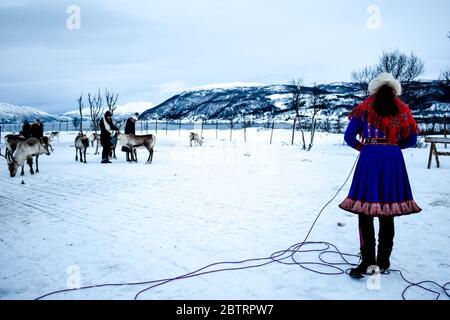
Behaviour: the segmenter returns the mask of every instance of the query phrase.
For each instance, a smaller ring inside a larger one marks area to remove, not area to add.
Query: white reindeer
[[[18,144],[8,163],[8,167],[10,172],[10,177],[15,177],[16,174],[19,167],[22,167],[21,176],[25,175],[24,174],[24,164],[26,160],[30,168],[30,174],[34,175],[33,165],[33,161],[32,157],[35,156],[36,158],[36,173],[39,173],[38,162],[39,155],[43,154],[50,155],[50,153],[48,149],[48,145],[43,144],[39,139],[31,138],[25,141]]]
[[[92,132],[89,139],[91,142],[91,147],[94,147],[94,143],[96,143],[96,152],[95,150],[94,155],[100,154],[99,153],[98,148],[99,150],[100,137],[100,133]]]
[[[11,134],[4,137],[4,140],[6,148],[6,153],[5,155],[7,160],[10,160],[12,155],[16,149],[19,143],[27,140],[24,136],[20,135],[15,135]]]
[[[49,142],[53,142],[55,139],[56,138],[59,142],[59,138],[60,134],[58,131],[54,131],[52,132],[48,135],[49,141]]]
[[[118,131],[117,136],[118,141],[124,146],[128,147],[130,149],[130,153],[133,161],[137,161],[132,157],[134,157],[136,148],[145,148],[149,151],[149,155],[148,159],[146,163],[148,164],[152,162],[154,150],[154,146],[156,142],[156,137],[151,134],[145,135],[123,134]]]
[[[192,141],[194,141],[194,144],[197,146],[202,146],[203,140],[203,136],[202,138],[199,134],[191,132],[189,135],[189,140],[191,148],[192,146]]]

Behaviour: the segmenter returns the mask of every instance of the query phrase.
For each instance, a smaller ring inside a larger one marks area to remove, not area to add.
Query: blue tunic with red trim
[[[345,134],[345,140],[348,145],[360,151],[360,155],[348,197],[339,205],[341,209],[354,213],[380,217],[387,216],[401,216],[420,212],[421,208],[414,201],[403,156],[401,149],[415,146],[417,142],[417,133],[415,127],[406,135],[402,135],[399,129],[395,143],[389,137],[389,126],[382,127],[379,122],[375,124],[371,123],[369,113],[374,111],[369,108],[355,116],[351,115],[351,119]],[[361,137],[363,142],[356,139],[358,133]],[[354,110],[353,115],[357,114]]]

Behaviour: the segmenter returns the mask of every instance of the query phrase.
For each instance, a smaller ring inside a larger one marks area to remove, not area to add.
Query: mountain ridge
[[[257,119],[271,118],[275,120],[287,120],[292,118],[294,114],[289,99],[294,89],[292,85],[277,84],[273,85],[253,85],[235,87],[211,88],[188,90],[174,96],[141,114],[140,119],[189,119],[193,120],[204,119]],[[328,109],[321,111],[321,116],[343,116],[364,100],[365,96],[358,84],[349,82],[336,82],[327,84],[321,84],[314,87],[302,86],[302,101],[307,108],[309,99],[314,92],[321,94],[321,101]],[[450,88],[437,81],[412,82],[405,86],[405,93],[402,97],[410,106],[414,114],[422,117],[435,116],[450,112]]]

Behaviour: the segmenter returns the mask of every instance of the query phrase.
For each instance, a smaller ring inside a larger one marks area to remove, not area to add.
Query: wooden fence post
[[[447,117],[448,116],[444,115],[444,137],[447,138]],[[445,144],[445,148],[447,149],[447,144]]]
[[[179,120],[179,137],[181,134],[181,117]]]
[[[230,122],[230,143],[232,140],[233,126],[233,119],[231,119]]]
[[[158,118],[156,118],[155,129],[155,134],[159,133],[158,132]]]
[[[273,120],[271,130],[270,141],[270,145],[272,145],[273,137],[274,126],[274,122]]]
[[[246,143],[246,130],[247,126],[244,122],[244,143]]]
[[[292,138],[291,145],[294,145],[295,134],[295,130],[297,119],[297,115],[294,119],[292,134]]]
[[[218,138],[218,120],[216,120],[216,141]]]
[[[166,122],[165,133],[167,136],[168,130],[168,120],[166,117]]]
[[[200,137],[203,137],[204,124],[204,120],[202,117],[201,131]]]

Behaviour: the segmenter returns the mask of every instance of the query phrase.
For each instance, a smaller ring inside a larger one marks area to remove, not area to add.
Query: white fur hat
[[[383,85],[387,85],[391,87],[396,95],[399,96],[402,94],[402,90],[401,83],[396,79],[394,77],[391,73],[380,73],[378,76],[369,83],[369,93],[372,95],[376,93]]]

